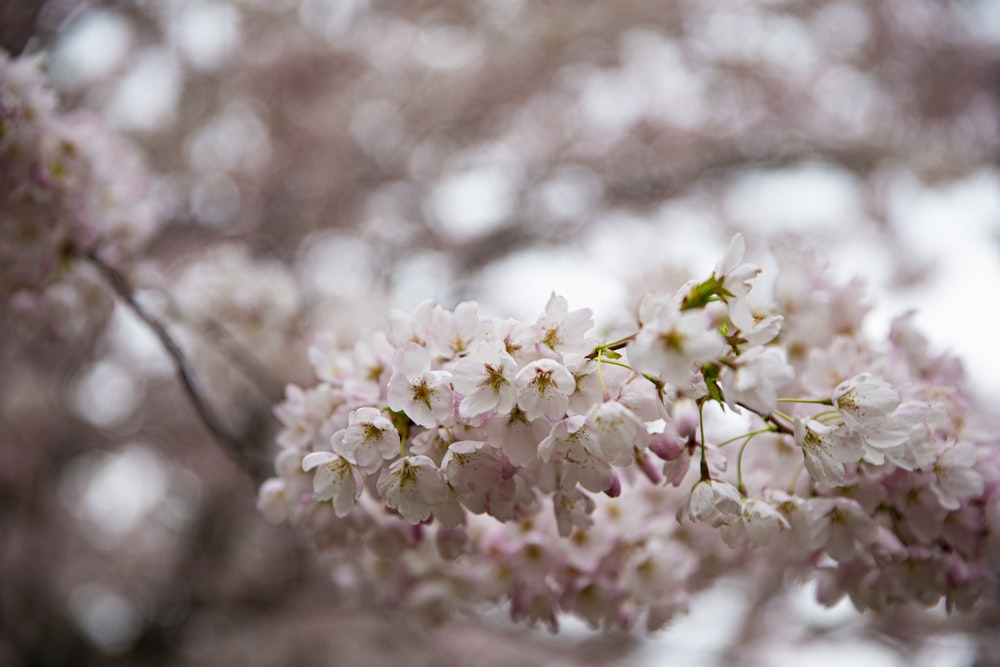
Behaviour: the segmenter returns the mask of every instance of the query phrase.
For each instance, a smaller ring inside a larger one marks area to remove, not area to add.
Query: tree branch
[[[142,320],[156,336],[174,364],[183,388],[201,420],[215,438],[226,450],[236,463],[259,483],[271,475],[270,466],[251,445],[231,432],[218,416],[201,392],[194,372],[184,352],[162,322],[139,303],[131,286],[123,274],[100,258],[95,249],[91,248],[84,252],[83,256],[97,268],[116,294],[132,312]]]

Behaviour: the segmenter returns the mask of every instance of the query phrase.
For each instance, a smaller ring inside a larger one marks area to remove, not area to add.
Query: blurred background
[[[274,426],[270,410],[288,382],[311,383],[307,344],[325,335],[345,344],[382,323],[389,308],[411,309],[427,297],[449,306],[475,298],[486,313],[534,321],[553,290],[568,297],[571,308],[592,307],[602,328],[627,327],[642,291],[708,273],[736,230],[747,235],[750,259],[770,268],[773,245],[803,243],[843,282],[859,274],[872,291],[871,336],[884,336],[890,319],[911,308],[935,345],[961,354],[982,406],[1000,398],[993,315],[1000,270],[1000,4],[991,0],[772,1],[626,0],[598,3],[504,0],[122,0],[101,2],[0,0],[0,43],[10,54],[46,52],[46,69],[66,108],[94,114],[140,146],[152,174],[150,194],[166,222],[128,273],[138,292],[176,329],[218,411],[268,459]],[[292,530],[266,525],[254,508],[255,484],[210,437],[179,388],[171,363],[142,324],[118,307],[109,324],[66,342],[0,323],[0,665],[268,665],[397,664],[730,665],[840,664],[999,665],[998,647],[944,612],[908,610],[884,619],[816,607],[807,588],[787,590],[770,581],[726,580],[697,600],[690,615],[656,638],[595,635],[570,623],[555,637],[505,625],[502,611],[433,628],[336,592],[305,541]]]

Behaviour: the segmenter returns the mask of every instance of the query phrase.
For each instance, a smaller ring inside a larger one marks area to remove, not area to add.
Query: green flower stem
[[[735,436],[717,444],[720,448],[739,440],[764,433],[769,433],[776,432],[777,428],[773,425],[769,425],[768,427]]]
[[[612,342],[601,344],[595,347],[593,351],[587,355],[588,358],[595,359],[601,356],[605,350],[617,350],[626,347],[628,343],[635,339],[638,334],[638,332]]]
[[[742,475],[742,462],[744,453],[748,445],[756,433],[749,433],[746,437],[739,451],[737,461],[737,489],[743,497],[747,497],[747,492]]]
[[[801,474],[805,468],[804,464],[800,464],[795,473],[789,485],[788,490],[788,495],[794,495],[795,491],[795,487],[799,478]]]
[[[794,424],[795,421],[794,418],[779,410],[774,410],[771,415],[775,415],[785,420]]]
[[[833,404],[832,399],[813,399],[791,398],[778,398],[776,402],[783,403],[791,403],[814,404],[832,406]]]
[[[703,408],[704,404],[704,397],[698,401],[699,417],[700,443],[701,450],[700,465],[700,469],[701,481],[711,481],[711,476],[709,470],[707,461],[704,428]]]

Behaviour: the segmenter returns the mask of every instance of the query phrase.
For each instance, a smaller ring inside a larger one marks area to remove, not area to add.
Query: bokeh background
[[[991,0],[773,1],[628,0],[594,3],[506,0],[127,0],[101,1],[0,2],[0,40],[9,53],[46,52],[46,69],[66,108],[93,114],[140,146],[151,173],[149,194],[165,224],[127,272],[138,293],[171,325],[188,350],[213,405],[267,459],[274,426],[270,410],[288,382],[309,382],[307,343],[324,334],[346,344],[383,321],[389,307],[411,309],[427,297],[448,306],[475,298],[487,313],[534,320],[554,289],[610,329],[632,320],[639,295],[654,284],[667,290],[708,271],[736,230],[747,235],[750,258],[771,269],[774,245],[802,244],[843,281],[860,275],[872,292],[871,336],[884,336],[891,318],[911,308],[935,345],[961,355],[985,415],[1000,396],[995,313],[1000,272],[1000,4]],[[810,590],[737,577],[710,589],[672,629],[654,638],[595,635],[569,621],[557,638],[506,625],[503,609],[433,627],[335,591],[308,544],[292,530],[266,525],[254,508],[255,482],[217,446],[180,391],[171,363],[140,322],[118,307],[109,323],[66,341],[4,321],[0,333],[0,665],[369,665],[388,664],[743,665],[827,664],[996,665],[1000,657],[981,631],[939,611],[909,610],[881,619],[814,605]]]

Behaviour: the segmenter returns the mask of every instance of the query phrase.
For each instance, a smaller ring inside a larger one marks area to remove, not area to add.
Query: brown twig
[[[194,372],[184,352],[162,322],[139,303],[130,284],[124,275],[101,259],[96,250],[92,248],[84,252],[83,256],[98,269],[119,298],[150,328],[172,360],[183,388],[199,417],[217,441],[221,443],[240,467],[251,475],[258,483],[270,476],[270,467],[254,449],[243,439],[233,434],[217,415],[201,392]]]

